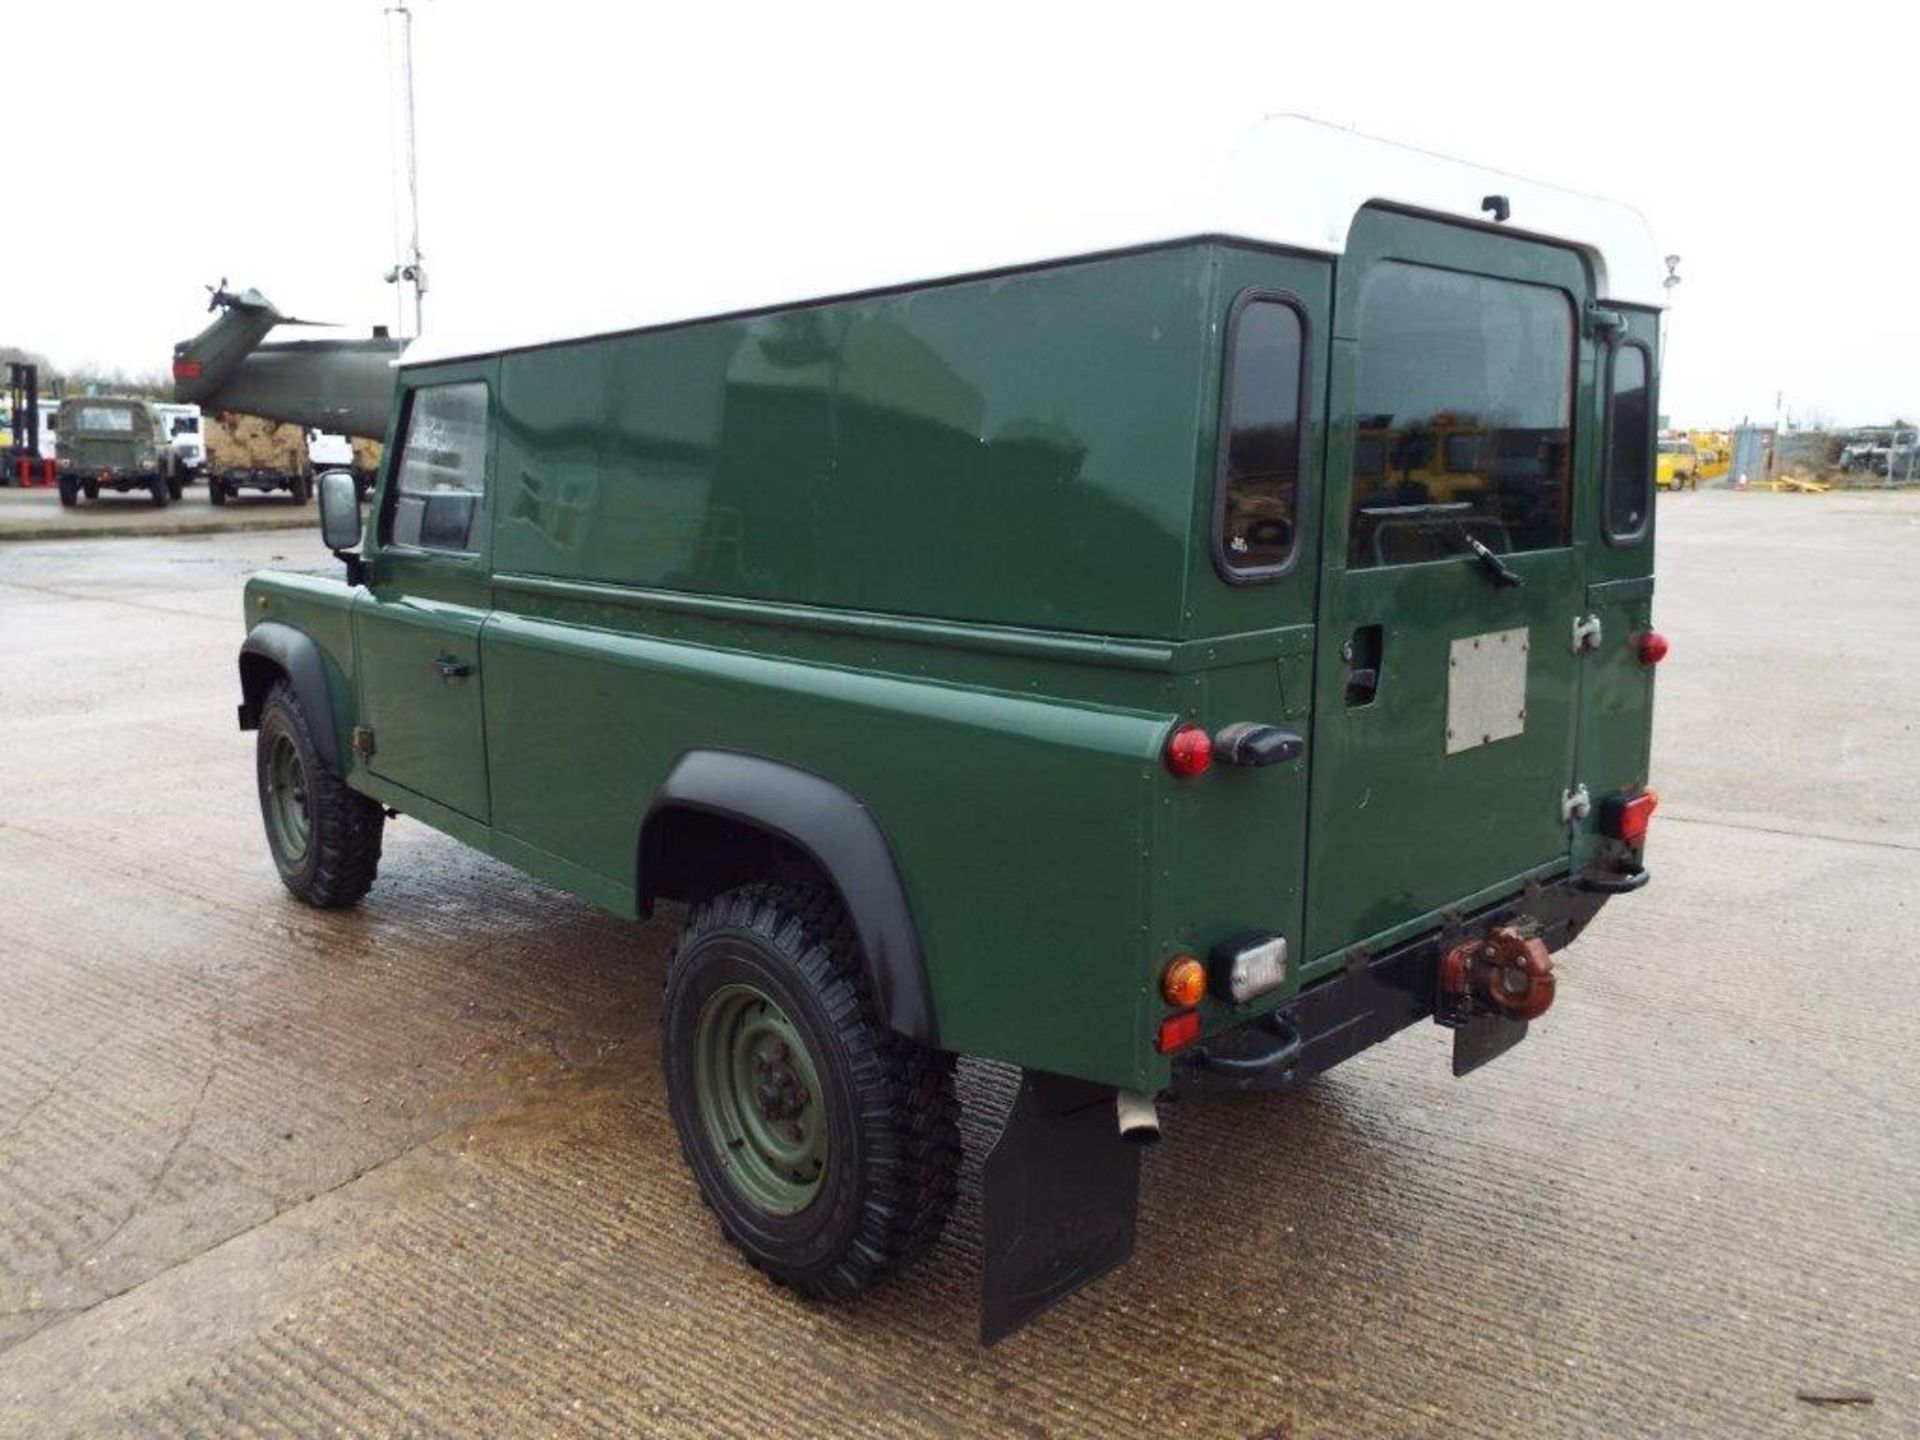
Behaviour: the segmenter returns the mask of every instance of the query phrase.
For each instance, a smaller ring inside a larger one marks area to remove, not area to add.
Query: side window
[[[1300,487],[1305,437],[1301,420],[1304,365],[1304,323],[1299,309],[1283,298],[1255,295],[1242,298],[1229,320],[1215,522],[1216,560],[1228,580],[1264,579],[1285,571],[1295,552],[1299,525]]]
[[[1650,401],[1650,363],[1646,347],[1629,341],[1612,351],[1609,380],[1604,485],[1606,527],[1609,540],[1630,542],[1644,536],[1652,502],[1653,416]]]
[[[469,552],[477,549],[475,527],[481,511],[486,482],[488,427],[488,394],[486,384],[477,381],[417,388],[412,392],[383,539],[394,545],[440,551]]]

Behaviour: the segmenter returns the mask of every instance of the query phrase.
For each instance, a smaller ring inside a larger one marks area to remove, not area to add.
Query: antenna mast
[[[390,92],[389,97],[390,140],[393,166],[393,242],[397,260],[383,278],[396,286],[396,324],[399,337],[417,336],[421,331],[423,300],[429,286],[420,250],[411,33],[412,15],[406,0],[393,0],[384,7],[387,25]],[[408,323],[406,289],[412,288],[411,328]]]

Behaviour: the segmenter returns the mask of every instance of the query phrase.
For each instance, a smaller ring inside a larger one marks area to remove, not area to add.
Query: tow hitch
[[[1527,1031],[1527,1022],[1547,1012],[1556,994],[1552,958],[1543,939],[1511,925],[1500,925],[1481,936],[1458,943],[1443,953],[1438,969],[1438,990],[1435,1019],[1455,1030],[1453,1074],[1462,1076],[1516,1045]]]

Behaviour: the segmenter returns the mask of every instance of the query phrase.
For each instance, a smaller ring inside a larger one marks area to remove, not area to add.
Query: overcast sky
[[[1681,255],[1662,408],[1686,424],[1770,418],[1779,391],[1791,416],[1857,423],[1920,412],[1920,8],[1908,4],[1745,7],[1709,21],[1679,3],[1371,5],[1088,4],[674,5],[414,0],[422,239],[431,278],[427,328],[601,326],[724,272],[773,297],[796,254],[868,252],[887,223],[961,224],[975,207],[1031,206],[1127,180],[1130,156],[1176,157],[1274,112],[1298,112],[1638,206],[1663,250]],[[223,277],[261,288],[285,311],[364,325],[393,319],[386,40],[381,0],[200,0],[22,4],[8,4],[0,108],[32,157],[29,209],[7,200],[0,232],[0,339],[74,362],[157,369],[205,319],[203,285]]]

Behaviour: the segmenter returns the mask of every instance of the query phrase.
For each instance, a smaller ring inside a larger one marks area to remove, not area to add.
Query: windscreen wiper
[[[1428,519],[1445,522],[1450,528],[1449,532],[1484,568],[1497,588],[1518,588],[1524,584],[1524,577],[1510,568],[1495,551],[1470,533],[1460,516],[1460,512],[1470,511],[1473,505],[1468,501],[1361,506],[1361,513],[1377,518]]]
[[[1509,567],[1498,554],[1469,532],[1463,523],[1454,518],[1453,523],[1458,537],[1485,569],[1497,588],[1520,588],[1524,583],[1524,577]]]

